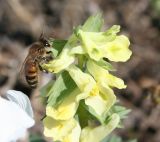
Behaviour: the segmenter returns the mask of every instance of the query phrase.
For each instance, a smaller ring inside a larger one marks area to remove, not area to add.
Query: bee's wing
[[[26,82],[25,77],[25,67],[26,63],[30,56],[31,55],[27,55],[27,56],[23,62],[20,66],[20,71],[19,69],[18,77],[21,81]]]

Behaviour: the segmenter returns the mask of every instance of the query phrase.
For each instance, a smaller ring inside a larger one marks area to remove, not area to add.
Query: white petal
[[[11,102],[0,97],[0,113],[1,117],[0,118],[0,142],[5,142],[14,141],[23,136],[24,136],[26,129],[33,126],[34,124],[34,120],[22,109],[15,103],[13,102]]]
[[[25,111],[29,114],[28,115],[32,117],[33,119],[33,112],[30,101],[28,97],[29,96],[27,96],[23,93],[21,91],[9,90],[8,90],[6,95],[9,100],[16,103],[17,104]]]

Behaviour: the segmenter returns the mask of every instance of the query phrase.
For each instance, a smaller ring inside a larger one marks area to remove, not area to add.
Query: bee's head
[[[43,45],[45,47],[50,47],[50,45],[47,39],[45,38],[43,33],[42,33],[39,38],[39,40]]]

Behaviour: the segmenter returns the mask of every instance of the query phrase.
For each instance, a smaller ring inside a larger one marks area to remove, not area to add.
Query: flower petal
[[[80,125],[79,126],[78,122],[76,122],[76,126],[72,129],[71,133],[67,135],[64,139],[64,142],[79,142],[81,130]]]
[[[77,121],[73,118],[65,121],[55,120],[50,117],[46,116],[48,117],[44,118],[43,122],[45,127],[44,130],[44,135],[48,137],[52,137],[54,140],[55,141],[72,142],[79,142],[80,132],[81,130],[79,125]]]
[[[96,81],[98,81],[106,78],[106,74],[109,72],[100,66],[96,64],[97,63],[92,60],[88,60],[87,63],[87,69],[92,76],[93,76]]]
[[[1,113],[0,121],[0,125],[2,129],[0,129],[0,141],[4,142],[5,141],[15,141],[20,138],[23,137],[27,129],[28,128],[32,127],[34,124],[34,120],[21,108],[15,103],[4,99],[0,97],[0,115]],[[19,116],[21,117],[16,117]]]
[[[101,59],[103,55],[101,52],[100,48],[97,48],[96,44],[91,40],[89,36],[91,32],[84,32],[81,30],[80,29],[78,33],[80,36],[83,44],[82,48],[83,47],[86,52],[90,57],[91,58],[97,61]],[[97,35],[95,36],[99,36],[101,34],[97,33],[93,33]]]
[[[33,112],[31,104],[29,99],[27,95],[26,95],[20,91],[10,90],[8,90],[6,94],[7,98],[11,101],[16,103],[17,104],[24,110],[28,113],[28,115],[32,117],[33,119]]]
[[[132,53],[128,48],[130,44],[130,43],[127,37],[123,35],[119,36],[117,36],[115,40],[112,41],[107,43],[105,49],[104,48],[105,57],[112,61],[119,62],[119,61],[122,62],[126,62],[130,57]]]
[[[117,127],[118,124],[120,119],[119,116],[120,115],[114,114],[111,117],[110,122],[109,120],[108,124],[104,125],[101,125],[93,128],[88,126],[89,127],[85,127],[84,129],[82,129],[80,140],[80,142],[100,142],[102,140]]]
[[[108,73],[107,75],[106,73],[106,81],[109,85],[110,86],[115,87],[119,89],[127,88],[126,87],[126,85],[125,85],[123,80],[119,78],[117,78],[117,77],[112,75]]]
[[[113,106],[116,101],[116,96],[114,94],[113,90],[109,87],[108,86],[108,85],[102,82],[99,82],[98,85],[99,89],[101,93],[101,97],[106,101],[106,109],[103,115],[105,115],[102,117],[105,117],[110,108]]]
[[[104,84],[108,84],[108,86],[119,88],[119,89],[126,88],[126,85],[125,85],[123,80],[119,78],[117,78],[117,77],[110,74],[109,73],[107,70],[97,64],[95,64],[97,63],[91,60],[88,60],[87,64],[87,68],[88,70],[95,79],[95,80],[99,82],[103,82]]]
[[[127,61],[130,57],[132,53],[128,48],[130,44],[130,43],[127,37],[123,35],[119,36],[115,35],[119,32],[120,29],[120,26],[115,25],[105,32],[98,32],[100,33],[94,32],[84,32],[84,31],[80,29],[77,31],[77,35],[80,37],[82,44],[82,46],[87,54],[88,54],[90,58],[96,61],[98,61],[103,58],[107,58],[112,61],[119,62],[119,61],[123,62]]]
[[[47,64],[42,65],[42,67],[49,71],[50,72],[58,73],[59,72],[66,68],[71,64],[74,62],[74,55],[72,55],[70,54],[70,50],[68,46],[66,45],[65,47],[59,56],[55,60],[51,61]]]
[[[83,48],[81,47],[83,46],[75,46],[77,47],[73,47],[70,51],[71,56],[72,55],[75,54],[85,54],[85,52]]]
[[[99,95],[95,96],[90,96],[85,99],[85,104],[93,108],[98,115],[100,116],[105,112],[106,108],[106,101]]]
[[[85,104],[92,108],[94,111],[94,113],[90,112],[91,113],[97,117],[102,124],[105,120],[108,112],[111,107],[112,107],[116,100],[116,96],[115,96],[113,91],[105,84],[98,83],[98,87],[99,87],[100,94],[96,96],[90,96],[85,99]]]
[[[97,85],[94,79],[89,74],[82,72],[78,67],[71,65],[73,66],[70,66],[67,70],[72,78],[75,82],[81,91],[81,92],[85,92],[87,96],[88,95],[93,95],[99,93],[99,91],[97,87]]]
[[[64,98],[62,103],[59,103],[61,104],[55,107],[51,106],[47,106],[46,109],[46,114],[54,119],[59,120],[67,120],[72,118],[75,114],[79,104],[79,100],[76,99],[77,95],[80,94],[80,90],[78,88],[74,90],[71,94]]]

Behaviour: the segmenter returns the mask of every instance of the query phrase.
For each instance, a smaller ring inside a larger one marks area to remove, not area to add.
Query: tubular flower
[[[96,96],[94,95],[99,94],[99,91],[96,83],[94,79],[88,74],[83,72],[77,67],[73,65],[71,66],[67,69],[67,70],[72,78],[75,82],[78,87],[83,94],[85,96],[78,96],[82,99],[83,97],[86,98],[88,96]]]
[[[105,57],[112,61],[119,62],[119,61],[122,62],[126,62],[130,57],[132,53],[128,48],[130,44],[130,43],[127,37],[123,35],[119,36],[117,36],[114,41],[109,42],[106,44],[106,48],[104,49],[104,53],[107,54],[103,57]]]
[[[126,87],[126,86],[123,81],[123,80],[114,76],[110,74],[109,73],[107,70],[97,64],[92,60],[88,60],[87,64],[87,68],[90,74],[94,77],[96,81],[107,85],[111,87],[115,87],[119,89],[127,88]]]
[[[48,117],[44,118],[43,122],[45,127],[44,128],[44,132],[45,136],[53,138],[54,141],[71,142],[79,142],[79,140],[81,129],[78,122],[73,118],[70,119],[65,121],[57,120],[56,120],[52,118],[47,116]]]
[[[90,74],[94,77],[97,82],[97,83],[100,93],[98,96],[91,96],[87,98],[85,102],[86,102],[87,105],[93,108],[100,117],[102,120],[106,118],[107,113],[112,106],[116,101],[116,95],[115,97],[113,90],[109,87],[116,87],[120,89],[127,87],[125,86],[123,80],[112,75],[106,70],[102,67],[97,64],[93,61],[92,60],[88,60],[87,64],[87,68]]]
[[[120,119],[119,115],[115,114],[112,114],[112,115],[108,124],[104,125],[106,124],[100,126],[92,127],[88,126],[83,129],[82,130],[80,140],[80,142],[100,142],[102,140],[110,133],[116,128],[120,120]]]
[[[114,31],[116,28],[114,29],[110,29],[109,32],[98,32],[100,33],[92,32],[86,32],[80,29],[79,29],[77,33],[81,40],[83,46],[82,47],[89,56],[92,59],[98,61],[103,58],[107,58],[112,61],[118,62],[119,61],[123,62],[127,61],[130,57],[132,52],[128,49],[130,43],[127,37],[123,35],[119,36],[116,36],[116,32]]]
[[[74,59],[74,55],[70,55],[69,53],[70,53],[69,45],[67,45],[63,50],[59,56],[55,60],[51,61],[47,64],[42,65],[43,67],[44,68],[50,72],[58,73],[59,72],[63,70],[69,66],[69,65],[73,63],[75,58]]]
[[[47,116],[51,117],[56,120],[67,120],[73,118],[77,110],[79,103],[79,101],[81,100],[77,99],[79,95],[81,95],[80,90],[78,88],[74,90],[69,96],[64,98],[62,103],[59,103],[61,104],[55,107],[53,106],[47,106],[46,108],[46,112]]]
[[[112,90],[107,86],[100,85],[96,83],[94,79],[89,74],[85,73],[82,72],[79,68],[75,66],[72,66],[67,69],[72,78],[75,82],[81,91],[83,93],[78,96],[77,95],[78,100],[83,99],[85,99],[85,104],[91,107],[94,111],[99,119],[103,121],[103,118],[104,120],[106,114],[110,108],[115,102],[116,98]]]
[[[99,87],[100,93],[98,95],[94,96],[90,96],[85,99],[85,104],[91,108],[92,109],[93,109],[95,117],[97,117],[100,122],[103,123],[105,121],[107,114],[109,110],[113,105],[116,101],[116,97],[113,92],[109,87],[107,89],[107,87],[103,85],[99,85]]]

